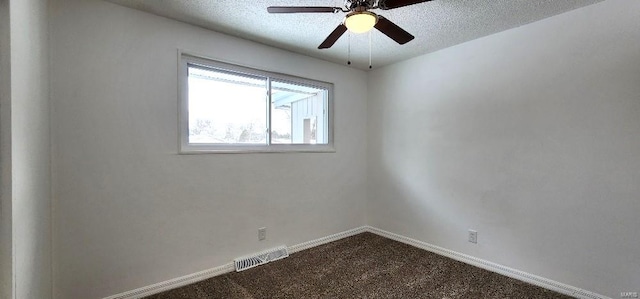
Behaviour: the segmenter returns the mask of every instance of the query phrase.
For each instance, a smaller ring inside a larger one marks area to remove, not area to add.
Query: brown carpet
[[[216,277],[197,283],[148,297],[148,299],[168,299],[187,298],[194,299],[217,298],[427,298],[447,299],[462,298],[572,298],[447,258],[398,242],[369,233],[363,233],[358,235],[296,253],[287,258],[241,272],[235,272]]]

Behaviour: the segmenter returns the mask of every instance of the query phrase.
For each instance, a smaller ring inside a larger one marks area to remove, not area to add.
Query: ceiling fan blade
[[[325,49],[329,48],[334,45],[337,40],[347,31],[347,27],[343,24],[340,24],[322,43],[318,48],[319,49]]]
[[[395,41],[400,44],[404,44],[414,39],[414,36],[387,19],[381,16],[378,16],[378,21],[375,26],[375,28]]]
[[[431,1],[433,0],[381,0],[379,3],[379,7],[380,9],[387,10],[401,7],[416,4]]]
[[[271,6],[266,9],[270,13],[332,13],[336,12],[336,9],[341,9],[336,7],[317,7],[319,6],[312,7],[308,7],[286,6]]]

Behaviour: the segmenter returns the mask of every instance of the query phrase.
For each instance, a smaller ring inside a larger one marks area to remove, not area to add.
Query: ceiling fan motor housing
[[[377,0],[346,0],[345,3],[345,7],[350,10],[363,9],[368,9],[374,7]]]

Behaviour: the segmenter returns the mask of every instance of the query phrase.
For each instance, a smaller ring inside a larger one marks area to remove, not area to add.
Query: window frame
[[[233,153],[275,153],[292,152],[325,153],[335,152],[333,134],[334,123],[333,118],[333,98],[334,84],[322,81],[243,66],[188,53],[178,50],[178,79],[179,125],[178,129],[179,145],[179,154]],[[261,77],[266,78],[267,85],[266,96],[267,105],[265,113],[267,114],[267,137],[266,144],[221,144],[205,143],[199,144],[189,143],[188,73],[189,65],[194,65],[206,69],[220,70],[234,73],[238,73],[254,77]],[[272,104],[271,85],[272,81],[298,84],[327,90],[327,98],[325,102],[327,144],[271,144],[271,116]]]

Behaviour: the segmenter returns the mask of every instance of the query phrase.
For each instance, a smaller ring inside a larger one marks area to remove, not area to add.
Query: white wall
[[[50,151],[48,83],[48,32],[47,3],[43,0],[21,0],[2,3],[3,28],[2,33],[3,46],[2,63],[2,110],[1,114],[2,154],[2,241],[2,290],[0,297],[9,298],[51,298],[51,246],[50,213],[51,209],[50,192]],[[5,30],[8,22],[10,26],[9,31]],[[8,33],[9,44],[5,44]]]
[[[13,281],[12,218],[12,211],[11,206],[12,202],[11,191],[11,110],[10,106],[11,100],[10,43],[9,0],[0,0],[0,298],[12,298],[13,294]]]
[[[371,73],[369,83],[369,197],[368,224],[383,229],[616,298],[623,291],[638,291],[640,276],[638,242],[640,238],[640,183],[640,83],[640,1],[610,0],[393,65]],[[467,229],[478,229],[478,245],[467,243]]]
[[[365,225],[366,104],[366,73],[246,41],[97,0],[53,0],[51,4],[51,88],[52,108],[54,227],[54,298],[98,298],[182,276],[230,262],[234,257],[283,244],[292,245]],[[234,154],[178,155],[177,52],[180,48],[234,63],[335,83],[335,153],[311,154]],[[257,242],[257,228],[268,227],[267,241]]]

